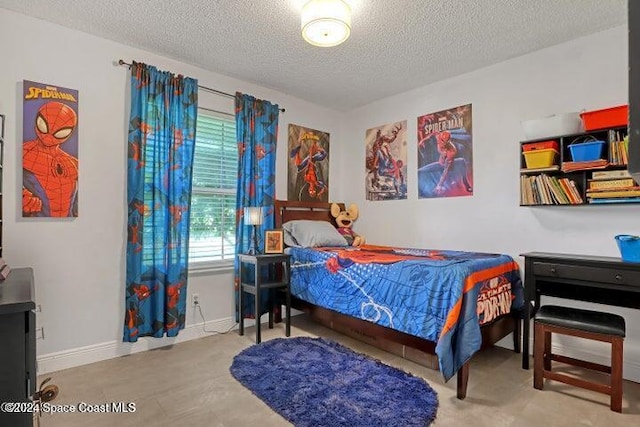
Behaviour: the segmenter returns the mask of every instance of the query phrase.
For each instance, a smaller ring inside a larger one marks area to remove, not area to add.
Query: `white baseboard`
[[[127,343],[120,341],[111,341],[37,356],[37,369],[39,375],[97,362],[126,355],[171,345],[216,334],[218,332],[205,332],[205,330],[223,332],[237,327],[232,317],[187,325],[176,337],[166,338],[140,337],[136,343]],[[246,322],[248,327],[250,322]]]

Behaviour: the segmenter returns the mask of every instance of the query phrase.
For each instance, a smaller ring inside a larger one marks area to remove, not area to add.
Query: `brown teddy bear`
[[[331,215],[335,218],[338,232],[345,238],[350,246],[359,246],[365,243],[365,238],[355,233],[351,228],[353,223],[358,217],[359,212],[358,208],[355,204],[351,204],[347,211],[341,211],[340,206],[334,202],[331,207]]]

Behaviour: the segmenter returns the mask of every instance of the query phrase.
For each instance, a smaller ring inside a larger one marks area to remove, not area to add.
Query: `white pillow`
[[[332,224],[326,221],[302,220],[294,220],[284,223],[282,227],[284,231],[284,241],[287,246],[300,247],[346,246],[348,245],[346,240],[337,230]]]

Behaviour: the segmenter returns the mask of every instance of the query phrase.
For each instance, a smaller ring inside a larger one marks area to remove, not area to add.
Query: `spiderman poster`
[[[407,186],[406,182],[407,164],[407,143],[406,138],[407,120],[368,129],[365,134],[366,158],[366,173],[365,184],[367,200],[398,200],[407,198]]]
[[[473,195],[472,142],[472,106],[470,104],[421,116],[417,118],[418,184],[418,198],[428,198],[466,196]]]
[[[329,133],[324,132],[292,124],[288,126],[288,151],[289,155],[288,170],[288,201],[311,201],[328,202],[329,180]]]
[[[78,91],[24,80],[23,85],[23,156],[22,217],[78,217]]]

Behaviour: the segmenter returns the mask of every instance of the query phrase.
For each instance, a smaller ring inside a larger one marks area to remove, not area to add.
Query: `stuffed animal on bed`
[[[359,246],[365,243],[365,238],[355,233],[352,229],[353,222],[357,219],[359,213],[358,208],[355,204],[351,204],[348,210],[341,210],[339,204],[333,203],[331,207],[331,215],[335,218],[338,232],[345,238],[350,246]]]

